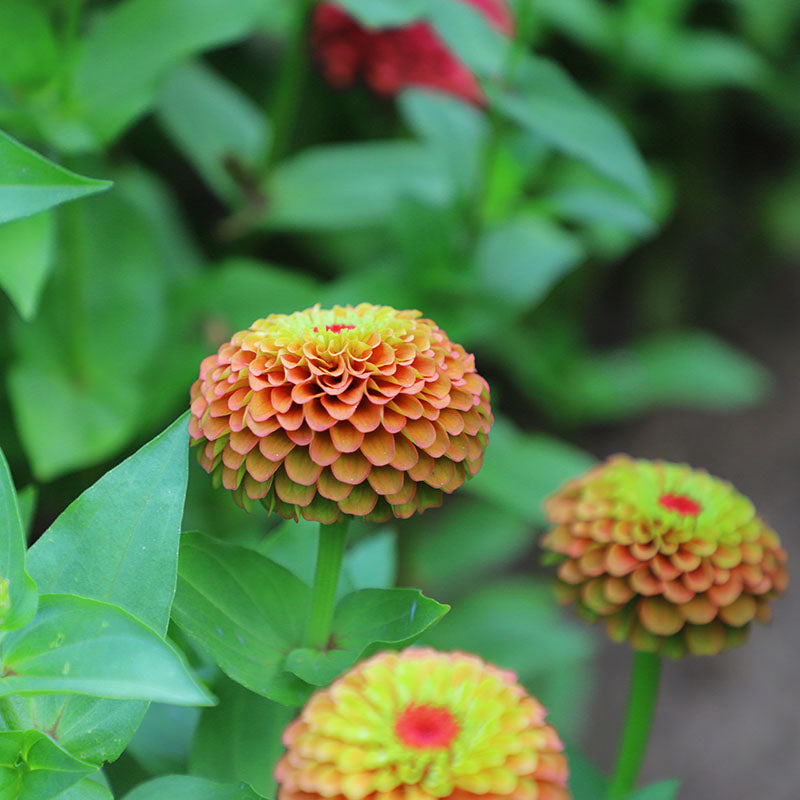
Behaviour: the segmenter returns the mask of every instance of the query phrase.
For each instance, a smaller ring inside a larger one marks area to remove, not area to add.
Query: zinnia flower
[[[474,357],[449,340],[445,332],[417,311],[398,311],[390,307],[365,304],[322,310],[318,306],[288,315],[272,314],[240,332],[201,363],[200,376],[192,388],[190,433],[202,466],[246,508],[255,499],[285,517],[334,522],[344,513],[379,520],[408,516],[440,504],[444,493],[452,492],[479,470],[492,421],[488,383],[476,373]]]
[[[483,103],[483,94],[474,75],[452,54],[427,23],[419,22],[400,28],[372,30],[364,27],[333,3],[320,3],[314,11],[312,39],[314,50],[323,67],[326,78],[333,85],[340,88],[351,86],[359,76],[376,92],[383,95],[392,95],[408,86],[421,86],[453,94],[475,104]],[[513,30],[513,18],[504,0],[461,0],[479,9],[494,27],[507,35]]]
[[[459,800],[570,800],[566,786],[568,771],[562,743],[553,728],[545,724],[546,710],[517,683],[514,673],[497,668],[472,655],[411,648],[399,653],[386,651],[354,667],[328,687],[315,693],[296,720],[287,727],[283,739],[287,752],[277,764],[278,800],[405,800],[432,800],[439,797]]]
[[[727,483],[684,465],[615,456],[578,479],[569,482],[546,501],[545,508],[551,522],[557,526],[541,540],[544,547],[559,555],[557,589],[564,602],[574,601],[580,613],[591,620],[604,619],[609,635],[619,642],[627,638],[636,649],[678,657],[688,653],[713,654],[743,642],[752,619],[769,620],[770,601],[787,588],[786,556],[777,536],[756,513],[752,503]]]

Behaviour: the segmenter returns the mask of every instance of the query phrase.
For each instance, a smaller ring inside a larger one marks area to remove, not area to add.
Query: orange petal
[[[337,421],[325,410],[319,399],[313,399],[303,405],[304,414],[307,423],[313,431],[324,431],[330,429]]]
[[[254,392],[250,401],[247,407],[249,417],[257,421],[263,421],[275,415],[276,411],[270,400],[271,391],[267,389]]]
[[[632,588],[638,593],[647,596],[656,595],[660,593],[662,588],[662,582],[654,576],[647,565],[641,565],[629,575],[629,581]]]
[[[691,600],[695,593],[691,590],[687,588],[683,582],[679,580],[672,580],[674,581],[664,580],[662,586],[662,593],[665,598],[672,603],[679,604],[687,602]]]
[[[739,598],[732,603],[719,609],[719,615],[724,622],[735,627],[742,627],[751,621],[754,617],[756,613],[756,600],[751,596],[743,593]]]
[[[239,432],[232,432],[230,439],[230,445],[233,450],[244,455],[250,452],[257,443],[258,439],[250,430],[246,429]]]
[[[316,493],[316,485],[307,486],[296,483],[288,476],[284,470],[279,470],[276,474],[274,480],[275,491],[278,497],[286,503],[302,507],[308,505],[312,500]]]
[[[375,507],[378,500],[378,496],[366,482],[353,487],[352,492],[345,498],[339,502],[340,509],[345,513],[361,516],[365,516],[371,512]]]
[[[410,419],[417,419],[423,416],[423,408],[422,404],[417,398],[405,393],[398,393],[395,398],[386,405],[386,408],[397,412]]]
[[[391,434],[381,427],[374,431],[365,435],[360,448],[365,457],[375,466],[383,466],[392,462],[396,455],[395,440],[395,436]]]
[[[340,481],[334,476],[330,468],[325,468],[316,482],[319,494],[328,499],[337,502],[347,497],[353,488],[351,484]]]
[[[456,436],[462,433],[464,429],[464,422],[462,414],[456,410],[451,408],[446,408],[441,410],[438,419],[440,423],[445,429],[449,435]]]
[[[327,466],[331,464],[339,457],[340,453],[334,445],[331,439],[329,430],[328,431],[315,432],[309,446],[309,455],[314,462],[322,466]]]
[[[357,451],[361,445],[364,439],[364,434],[356,429],[350,422],[342,421],[333,426],[329,431],[333,446],[342,453],[351,453]]]
[[[255,481],[262,483],[268,480],[275,472],[280,465],[280,462],[267,459],[261,454],[259,450],[255,449],[248,454],[246,461],[246,467],[247,471]]]
[[[435,462],[430,456],[423,452],[418,452],[418,462],[412,467],[408,471],[409,476],[416,482],[424,481],[429,477],[433,470]]]
[[[273,461],[279,461],[285,457],[295,446],[284,431],[279,429],[265,437],[261,438],[259,442],[259,449],[264,456]]]
[[[344,453],[332,464],[330,468],[337,479],[345,483],[356,485],[363,482],[369,473],[371,468],[370,462],[359,452]]]
[[[429,486],[440,489],[446,485],[452,480],[455,473],[455,464],[447,459],[441,458],[435,460],[433,469],[428,477],[424,479]]]
[[[631,553],[627,546],[615,543],[609,547],[606,553],[606,567],[608,572],[614,576],[621,577],[629,574],[639,567],[640,563]]]
[[[353,414],[350,418],[350,422],[355,428],[363,433],[367,433],[375,430],[381,423],[383,415],[383,409],[380,405],[375,405],[365,398],[361,401]]]
[[[384,407],[383,412],[383,427],[392,434],[396,434],[403,430],[408,421],[406,417],[393,410]]]
[[[424,448],[427,453],[433,458],[438,459],[445,455],[449,448],[450,443],[448,434],[445,432],[444,428],[434,421],[432,423],[435,431],[435,439],[432,444]]]
[[[394,495],[400,492],[403,487],[405,475],[404,473],[388,466],[379,466],[372,468],[368,476],[369,483],[375,491],[380,495]]]
[[[726,583],[712,586],[707,593],[710,600],[720,607],[727,606],[731,604],[741,595],[743,588],[742,580],[736,575],[732,575]]]
[[[298,447],[295,447],[286,457],[283,463],[284,467],[289,478],[296,483],[307,486],[314,484],[322,471],[322,467],[311,459],[307,449]]]
[[[698,595],[686,602],[679,604],[678,609],[681,614],[688,622],[699,625],[708,623],[717,616],[718,606],[712,602],[704,595]]]
[[[395,454],[389,465],[397,469],[405,471],[413,467],[419,461],[419,454],[417,449],[406,437],[399,436],[395,438]]]

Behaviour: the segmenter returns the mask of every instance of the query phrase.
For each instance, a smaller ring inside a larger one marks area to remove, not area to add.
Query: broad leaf
[[[150,700],[183,705],[208,705],[215,702],[205,689],[196,682],[180,654],[149,627],[117,606],[71,595],[47,594],[41,596],[38,613],[24,629],[6,635],[0,644],[0,658],[4,671],[0,684],[0,696],[33,694],[74,693],[114,699]]]
[[[205,778],[182,775],[171,775],[158,778],[140,785],[124,796],[123,800],[261,800],[250,787],[243,783],[233,784],[218,783]]]
[[[587,454],[574,447],[549,436],[524,433],[515,429],[512,423],[500,417],[495,421],[481,471],[464,487],[466,491],[514,512],[533,522],[539,522],[544,520],[541,504],[546,496],[557,489],[565,480],[584,471],[592,465],[593,459]]]
[[[187,634],[212,655],[221,668],[232,678],[253,691],[287,705],[301,705],[310,691],[305,683],[282,669],[286,653],[301,642],[305,629],[310,600],[310,589],[289,571],[251,550],[227,544],[196,533],[182,536],[177,590],[172,617]]]
[[[34,730],[21,731],[0,731],[0,796],[9,799],[13,796],[14,800],[46,800],[62,796],[63,792],[97,770],[96,766],[74,757],[44,733]]]
[[[8,465],[1,449],[0,451],[0,630],[13,630],[24,626],[35,614],[38,602],[37,586],[25,570],[26,541],[16,493]]]
[[[127,748],[126,752],[132,756],[140,766],[152,775],[186,772],[190,744],[200,717],[200,709],[197,708],[151,703],[137,731]]]
[[[14,139],[0,130],[0,223],[32,215],[65,202],[108,189],[112,182],[87,178],[60,167]]]
[[[91,778],[87,778],[82,780],[60,794],[53,798],[53,800],[114,800],[110,790],[100,783]]]
[[[525,58],[519,71],[516,88],[510,89],[489,88],[489,92],[493,105],[503,114],[565,154],[583,161],[598,171],[629,189],[645,201],[652,202],[653,190],[646,166],[625,129],[607,110],[580,89],[558,65],[547,60],[530,56]]]
[[[263,114],[240,90],[199,61],[181,66],[170,74],[158,97],[157,116],[163,128],[208,184],[218,195],[229,202],[241,201],[243,188],[234,180],[235,172],[246,173],[253,170],[263,156],[268,142],[268,128]]]
[[[338,0],[337,4],[367,27],[402,27],[423,16],[428,4],[429,0]]]
[[[273,797],[275,793],[274,765],[283,751],[281,739],[283,731],[294,715],[295,711],[252,692],[224,676],[213,686],[220,705],[204,710],[193,742],[190,759],[190,773],[216,780],[234,782],[243,780],[265,797]]]
[[[573,795],[574,800],[596,800],[605,796],[607,789],[607,781],[604,775],[590,762],[584,757],[582,753],[567,742],[566,751],[569,767],[569,788]]]
[[[449,607],[426,597],[416,589],[364,589],[346,595],[337,605],[332,628],[332,647],[323,653],[306,648],[298,648],[289,653],[286,660],[286,668],[307,682],[319,686],[326,685],[361,658],[383,649],[396,649],[412,643],[448,611]]]
[[[263,188],[267,202],[262,222],[269,228],[311,230],[334,230],[386,223],[401,198],[410,197],[436,205],[443,205],[451,199],[453,192],[452,183],[444,166],[430,150],[415,142],[397,141],[333,145],[311,149],[282,162],[271,173]]]
[[[21,317],[26,320],[32,318],[37,310],[41,292],[52,264],[54,253],[54,216],[48,213],[42,213],[18,220],[0,226],[0,284],[14,304]]]
[[[627,800],[676,800],[680,786],[680,781],[674,779],[653,784],[628,796]]]

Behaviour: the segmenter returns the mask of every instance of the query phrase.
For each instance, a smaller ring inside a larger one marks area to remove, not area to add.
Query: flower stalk
[[[661,658],[656,654],[638,651],[634,657],[627,714],[617,762],[607,796],[607,800],[623,800],[635,787],[648,745],[657,700],[661,668]]]
[[[336,593],[346,542],[349,517],[344,515],[339,521],[328,525],[320,524],[318,551],[311,601],[311,610],[305,640],[306,646],[318,650],[324,650],[329,642],[334,614]]]

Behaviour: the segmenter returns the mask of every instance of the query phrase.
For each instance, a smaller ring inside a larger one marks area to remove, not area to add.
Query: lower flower
[[[357,665],[327,688],[317,691],[283,736],[287,751],[277,765],[278,800],[364,800],[430,800],[434,798],[534,800],[569,800],[571,795],[566,787],[568,772],[562,744],[554,729],[545,723],[546,710],[516,682],[516,676],[469,654],[410,648],[400,653],[387,651]]]

